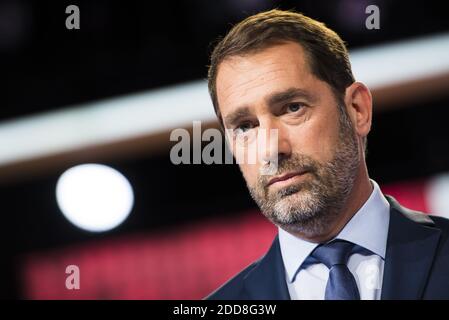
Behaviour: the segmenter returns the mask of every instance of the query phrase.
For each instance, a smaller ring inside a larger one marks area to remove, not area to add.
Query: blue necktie
[[[334,240],[332,242],[318,246],[306,260],[305,264],[322,263],[329,268],[329,277],[325,291],[325,300],[360,300],[360,297],[356,282],[354,277],[347,266],[347,262],[352,252],[357,246],[349,242],[341,240]]]

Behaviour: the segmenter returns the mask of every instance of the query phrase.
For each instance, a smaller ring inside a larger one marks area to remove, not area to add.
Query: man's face
[[[277,131],[277,148],[273,148],[273,141],[267,144],[266,150],[259,150],[258,155],[264,154],[269,156],[259,156],[256,163],[243,162],[239,165],[251,194],[267,218],[288,231],[298,232],[311,236],[325,231],[327,226],[336,219],[352,188],[360,161],[357,138],[350,120],[345,112],[340,112],[338,106],[344,103],[337,100],[330,86],[313,75],[310,70],[304,50],[299,44],[289,43],[274,46],[254,54],[227,58],[220,64],[217,77],[217,98],[225,129],[233,129],[228,139],[246,141],[241,147],[250,153],[256,146],[255,137],[273,129]],[[267,159],[272,159],[277,156],[278,167],[272,176],[262,174]]]

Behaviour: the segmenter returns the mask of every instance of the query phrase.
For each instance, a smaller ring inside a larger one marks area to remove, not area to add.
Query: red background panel
[[[201,299],[237,272],[264,254],[269,247],[277,229],[258,212],[250,212],[231,219],[218,219],[179,229],[174,229],[152,235],[136,235],[86,244],[45,253],[36,253],[23,258],[22,280],[25,298],[34,299]],[[65,272],[67,265],[78,265],[80,272],[80,290],[68,290],[64,285],[68,276]]]

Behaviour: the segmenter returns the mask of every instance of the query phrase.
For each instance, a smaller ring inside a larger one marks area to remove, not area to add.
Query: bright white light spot
[[[437,176],[429,181],[427,188],[426,194],[428,203],[429,204],[430,214],[441,216],[449,218],[449,174],[443,174]]]
[[[56,190],[56,198],[60,209],[66,218],[72,223],[78,227],[88,231],[97,232],[106,231],[114,228],[123,222],[130,213],[133,206],[134,198],[132,187],[127,179],[118,171],[108,166],[97,164],[84,164],[70,168],[62,174],[57,183]]]

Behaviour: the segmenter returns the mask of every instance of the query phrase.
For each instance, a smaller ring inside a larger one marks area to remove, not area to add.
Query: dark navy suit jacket
[[[413,211],[401,206],[392,196],[386,196],[390,206],[390,218],[381,295],[381,299],[449,299],[449,220],[439,217],[429,216],[417,211]],[[262,258],[250,265],[206,298],[214,300],[247,300],[254,299],[263,300],[267,299],[280,300],[286,300],[290,299],[286,281],[284,267],[278,237],[276,236],[270,249]]]

